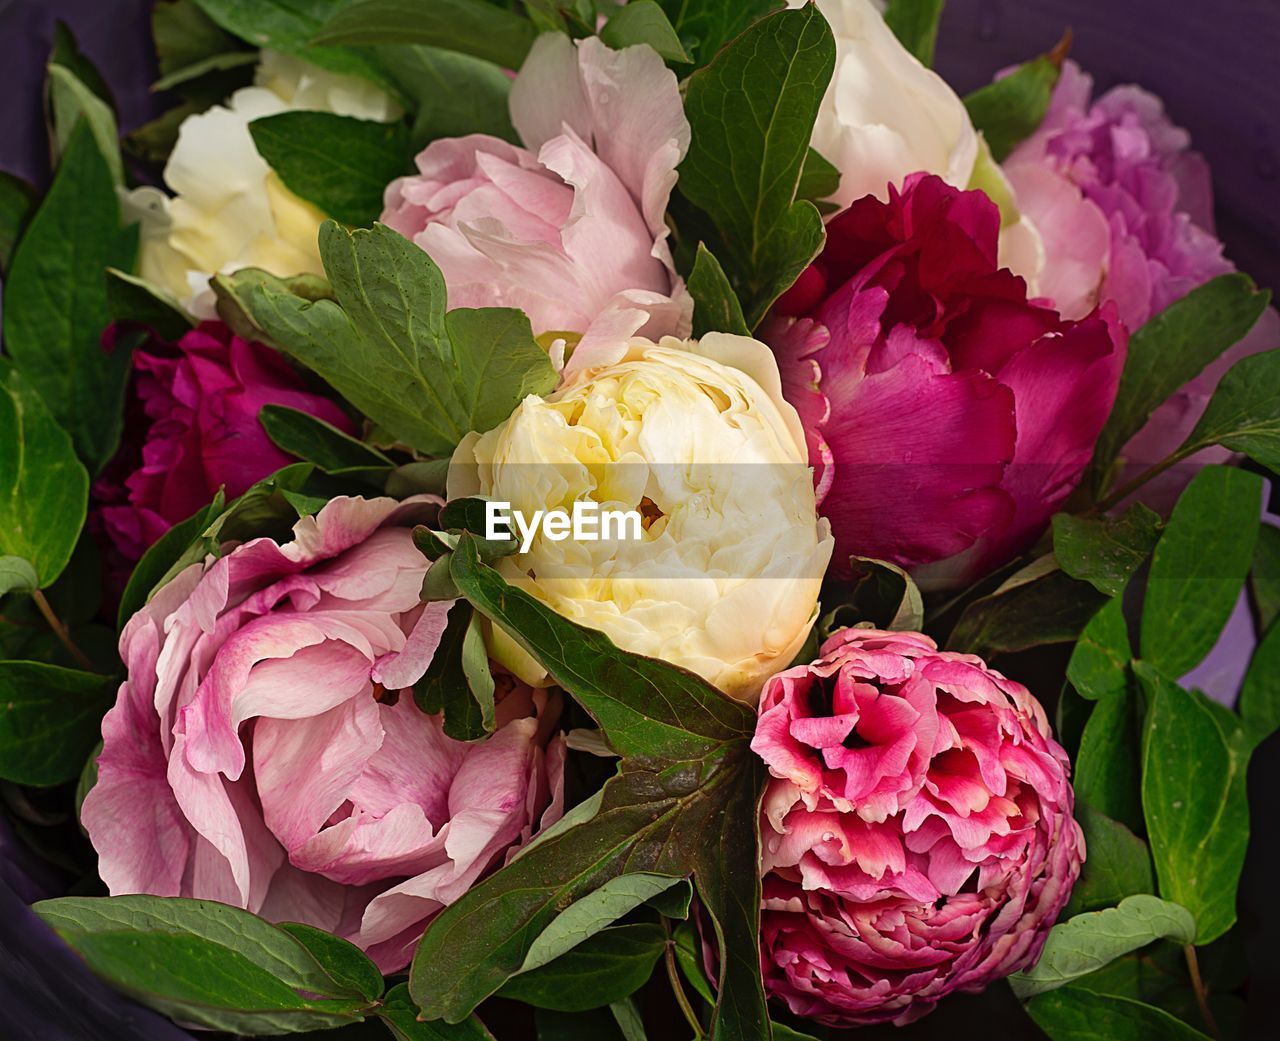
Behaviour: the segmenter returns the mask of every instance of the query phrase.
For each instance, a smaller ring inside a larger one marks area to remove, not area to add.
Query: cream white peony
[[[455,451],[449,477],[449,497],[479,494],[525,513],[554,509],[571,512],[574,501],[596,501],[602,509],[639,511],[645,518],[641,538],[597,541],[535,537],[528,551],[501,559],[503,576],[574,621],[602,630],[626,650],[669,661],[697,673],[735,697],[755,701],[766,678],[790,665],[815,621],[820,584],[833,547],[827,521],[818,518],[803,431],[797,413],[782,397],[778,368],[767,346],[745,337],[711,333],[699,341],[633,339],[608,364],[575,372],[550,398],[527,397],[506,422],[486,433],[469,435]],[[493,655],[530,683],[546,681],[536,663],[496,630],[490,634]]]
[[[126,214],[141,221],[140,274],[165,289],[199,318],[213,317],[213,297],[207,283],[212,275],[255,265],[282,277],[323,271],[317,247],[317,231],[326,215],[288,190],[256,150],[248,127],[251,120],[293,110],[317,110],[381,122],[398,117],[400,109],[384,91],[358,78],[328,72],[297,58],[264,50],[253,85],[235,92],[226,103],[187,118],[181,125],[177,141],[164,170],[164,179],[173,196],[148,186],[125,193]]]

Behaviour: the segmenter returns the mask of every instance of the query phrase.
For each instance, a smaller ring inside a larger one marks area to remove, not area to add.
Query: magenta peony
[[[524,148],[481,134],[432,142],[416,159],[419,174],[398,179],[387,188],[382,221],[420,245],[442,269],[452,307],[509,306],[525,310],[536,333],[584,333],[572,366],[586,365],[593,347],[613,344],[638,333],[655,340],[665,335],[688,335],[693,304],[675,269],[666,241],[665,209],[691,135],[674,75],[651,48],[638,46],[615,52],[593,37],[572,43],[564,34],[546,33],[536,41],[512,87],[511,114]]]
[[[562,810],[563,741],[550,735],[558,713],[557,695],[501,679],[496,733],[468,744],[445,736],[439,718],[419,711],[409,688],[424,674],[441,636],[448,604],[421,605],[418,597],[427,562],[413,545],[409,526],[434,512],[430,503],[338,498],[296,525],[292,543],[259,539],[240,545],[213,563],[193,565],[174,578],[127,624],[119,644],[128,675],[104,724],[97,782],[84,801],[81,820],[99,854],[99,872],[113,894],[139,893],[212,899],[243,907],[274,921],[299,921],[338,933],[364,948],[385,972],[404,968],[428,921]]]
[[[885,204],[868,195],[829,222],[825,250],[778,303],[760,333],[778,354],[786,393],[805,421],[822,504],[836,539],[835,565],[842,570],[852,554],[887,560],[912,569],[929,586],[954,585],[985,573],[1027,548],[1078,482],[1114,400],[1125,355],[1126,336],[1110,305],[1079,321],[1066,321],[1049,307],[1027,300],[1024,280],[995,265],[1000,215],[983,192],[956,190],[935,176],[915,174]]]
[[[294,460],[271,442],[257,417],[263,406],[273,403],[310,413],[349,433],[355,432],[352,423],[334,402],[307,391],[298,375],[270,348],[241,339],[219,322],[205,322],[172,345],[154,341],[134,352],[134,401],[126,420],[125,447],[112,465],[109,475],[95,487],[107,543],[131,566],[168,528],[192,515],[223,488],[228,499],[238,496],[254,483]]]
[[[1075,883],[1084,855],[1084,837],[1074,818],[1066,754],[1052,739],[1043,709],[1024,687],[989,668],[976,656],[938,651],[928,636],[848,628],[827,639],[816,662],[780,673],[765,685],[753,748],[767,763],[770,777],[762,805],[762,965],[767,992],[798,1014],[832,1026],[917,1020],[949,992],[974,991],[1033,963]]]

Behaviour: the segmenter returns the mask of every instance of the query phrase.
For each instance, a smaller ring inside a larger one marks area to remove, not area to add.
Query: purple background
[[[1218,229],[1230,257],[1262,284],[1280,289],[1280,210],[1275,201],[1280,184],[1280,80],[1274,66],[1280,50],[1280,3],[1275,0],[949,0],[943,16],[937,69],[962,93],[988,81],[996,70],[1051,48],[1067,25],[1075,31],[1072,53],[1102,89],[1119,82],[1137,82],[1162,96],[1173,119],[1190,130],[1197,148],[1209,157],[1215,176]],[[113,88],[123,130],[135,128],[161,109],[147,87],[156,77],[149,32],[149,0],[0,0],[0,167],[42,184],[49,173],[41,107],[43,72],[55,17],[68,22],[82,47]],[[162,1041],[185,1035],[105,990],[18,904],[11,889],[30,890],[0,842],[0,915],[0,1035],[12,1041],[99,1041],[110,1038]],[[1249,789],[1254,835],[1239,903],[1252,962],[1251,1036],[1270,1037],[1274,1024],[1270,996],[1280,993],[1280,971],[1271,953],[1280,930],[1272,873],[1277,862],[1275,826],[1280,795],[1280,740],[1274,737],[1255,754]]]

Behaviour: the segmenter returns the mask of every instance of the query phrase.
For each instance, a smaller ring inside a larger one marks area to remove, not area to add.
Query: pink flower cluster
[[[1043,710],[1027,690],[970,655],[938,651],[931,639],[915,633],[846,628],[827,639],[816,662],[782,672],[765,686],[753,748],[768,765],[770,777],[762,806],[762,965],[767,991],[797,1014],[834,1026],[890,1021],[903,1025],[925,1014],[947,993],[976,990],[1033,962],[1069,895],[1084,857],[1084,838],[1074,819],[1067,756],[1051,737]]]

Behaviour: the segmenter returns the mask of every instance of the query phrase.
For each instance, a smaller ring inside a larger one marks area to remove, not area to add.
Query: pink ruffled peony
[[[956,585],[986,573],[1027,548],[1078,482],[1113,402],[1125,356],[1126,336],[1110,305],[1079,321],[1066,321],[1046,306],[1027,300],[1024,280],[995,265],[1000,215],[984,193],[954,189],[936,176],[915,174],[885,203],[866,196],[829,222],[825,250],[775,306],[760,335],[778,354],[786,394],[805,422],[822,505],[836,538],[835,567],[845,569],[850,554],[879,558],[914,569],[920,582],[933,586]]]
[[[340,497],[294,527],[294,541],[282,545],[265,538],[242,544],[212,563],[191,565],[167,585],[126,625],[119,648],[129,674],[104,722],[97,783],[83,802],[82,821],[99,855],[99,872],[113,894],[140,893],[213,899],[248,909],[274,921],[298,921],[333,931],[364,948],[385,972],[404,968],[428,920],[562,811],[563,742],[550,736],[558,713],[557,695],[501,679],[496,732],[480,742],[462,743],[444,735],[440,718],[420,712],[409,689],[423,674],[442,636],[448,604],[418,601],[426,563],[411,541],[410,526],[434,512],[431,503]]]
[[[221,486],[229,500],[241,494],[254,483],[293,461],[270,440],[257,417],[263,406],[273,403],[310,413],[348,433],[355,433],[351,421],[333,401],[307,391],[297,374],[270,348],[241,339],[219,322],[205,322],[172,345],[154,341],[134,352],[134,405],[126,423],[125,440],[141,443],[123,452],[112,465],[113,473],[95,486],[95,496],[106,505],[100,511],[107,543],[124,558],[126,571],[168,529],[208,504]]]
[[[613,51],[594,36],[574,43],[561,33],[540,35],[514,82],[509,107],[524,148],[481,134],[432,142],[416,159],[419,174],[398,179],[387,187],[382,221],[421,246],[442,269],[452,307],[508,306],[526,311],[536,332],[583,333],[571,367],[597,363],[590,353],[639,333],[655,340],[665,335],[688,336],[693,303],[675,269],[666,241],[665,209],[690,137],[675,77],[647,46]]]
[[[752,748],[767,762],[770,778],[762,804],[762,963],[766,990],[797,1014],[834,1026],[917,1020],[949,992],[974,991],[1033,963],[1076,881],[1085,852],[1083,834],[1074,820],[1067,756],[1051,737],[1043,709],[1027,690],[970,655],[942,652],[923,634],[847,628],[828,639],[817,662],[778,674],[766,685]]]

